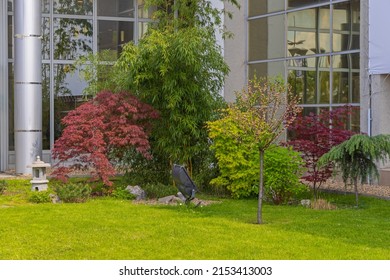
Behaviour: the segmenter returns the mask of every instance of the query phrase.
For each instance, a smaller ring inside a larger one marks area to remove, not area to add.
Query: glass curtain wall
[[[284,77],[292,87],[293,92],[301,97],[301,105],[304,109],[304,113],[318,113],[322,110],[331,110],[336,107],[347,105],[356,107],[348,125],[350,129],[359,131],[359,95],[359,51],[360,1],[356,0],[341,1],[309,0],[248,0],[249,4],[248,11],[248,68],[249,78],[255,76],[273,76],[280,75]]]
[[[111,59],[115,60],[119,55],[124,44],[131,41],[137,41],[144,33],[150,20],[150,11],[144,10],[144,0],[42,0],[42,59],[43,123],[43,150],[50,150],[54,142],[61,135],[61,119],[70,111],[83,102],[82,93],[86,85],[85,81],[81,80],[73,64],[81,56],[108,49]],[[14,151],[13,122],[13,20],[13,0],[8,0],[8,30],[9,84],[9,150]]]

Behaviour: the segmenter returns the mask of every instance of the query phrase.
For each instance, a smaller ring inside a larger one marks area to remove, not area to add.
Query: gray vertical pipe
[[[31,168],[27,168],[39,155],[42,159],[42,80],[41,67],[42,63],[41,54],[41,0],[15,0],[14,3],[14,38],[15,55],[14,64],[14,105],[15,147],[16,173],[31,174]]]
[[[7,0],[0,0],[0,171],[5,171],[8,167],[8,104],[8,44],[7,31],[8,27],[7,4]]]

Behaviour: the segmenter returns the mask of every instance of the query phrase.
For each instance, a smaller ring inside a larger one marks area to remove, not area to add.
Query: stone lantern
[[[51,166],[49,164],[42,161],[41,161],[39,156],[38,155],[36,161],[35,161],[31,164],[33,165],[27,166],[32,168],[32,174],[33,178],[30,182],[32,185],[32,191],[42,191],[47,190],[48,187],[47,183],[49,182],[46,177],[46,168]]]

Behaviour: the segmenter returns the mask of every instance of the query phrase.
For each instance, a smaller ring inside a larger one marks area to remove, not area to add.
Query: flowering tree
[[[158,118],[158,113],[150,106],[139,101],[137,98],[126,92],[114,94],[110,92],[101,92],[93,99],[83,104],[68,114],[62,121],[65,127],[61,136],[55,143],[53,151],[53,158],[58,161],[55,165],[54,175],[61,180],[67,180],[66,175],[75,170],[93,169],[93,177],[101,180],[110,187],[113,183],[109,181],[109,177],[115,175],[115,171],[112,161],[117,161],[129,150],[134,149],[145,157],[150,157],[148,136],[150,129],[150,120]]]
[[[317,190],[332,174],[333,166],[331,162],[320,167],[317,164],[320,157],[326,153],[333,147],[343,142],[351,137],[355,133],[345,128],[345,121],[352,112],[350,107],[343,107],[328,111],[322,111],[319,115],[310,114],[306,116],[299,115],[290,127],[292,134],[291,140],[287,142],[287,144],[293,146],[294,149],[301,152],[305,161],[305,166],[307,170],[306,174],[301,178],[311,183],[314,194],[317,197]]]

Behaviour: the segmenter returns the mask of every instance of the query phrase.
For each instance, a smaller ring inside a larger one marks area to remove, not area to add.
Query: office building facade
[[[390,133],[389,117],[390,81],[387,77],[387,70],[376,72],[371,66],[376,54],[370,55],[370,42],[371,34],[376,33],[370,31],[370,9],[383,5],[383,1],[376,0],[242,0],[240,10],[226,3],[225,8],[233,13],[233,19],[225,18],[225,26],[234,33],[234,38],[223,41],[224,56],[230,67],[231,71],[225,82],[224,93],[226,101],[234,101],[234,92],[243,88],[252,76],[282,76],[291,86],[293,92],[301,97],[301,105],[306,115],[347,105],[356,108],[347,124],[349,129],[370,134]],[[118,56],[124,43],[138,40],[145,30],[150,19],[150,11],[143,10],[143,0],[40,0],[41,19],[42,103],[42,146],[44,159],[50,162],[50,150],[61,131],[60,118],[80,103],[85,82],[79,79],[77,70],[73,74],[74,64],[80,55],[109,49],[113,60]],[[0,171],[13,168],[15,161],[15,119],[14,115],[15,81],[15,57],[18,53],[15,47],[15,25],[18,21],[15,2],[23,0],[1,0],[0,11],[0,83]],[[212,1],[223,6],[219,0]]]

